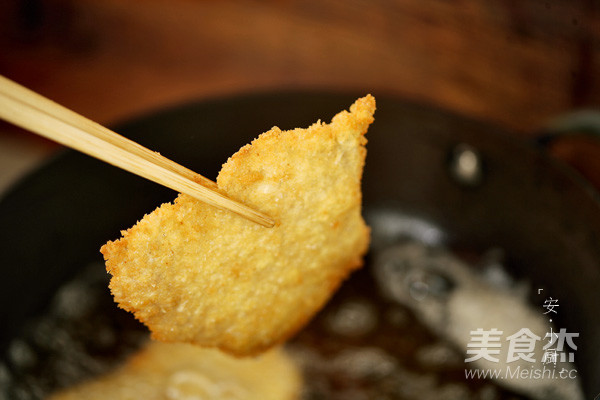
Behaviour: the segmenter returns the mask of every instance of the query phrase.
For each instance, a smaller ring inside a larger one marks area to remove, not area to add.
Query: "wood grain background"
[[[549,118],[575,107],[600,104],[600,23],[597,0],[553,0],[348,0],[306,1],[278,0],[256,1],[147,0],[141,1],[19,1],[4,2],[1,12],[0,72],[103,122],[190,99],[258,89],[288,87],[350,88],[379,93],[391,93],[427,102],[524,130],[533,130]]]
[[[191,100],[257,90],[288,88],[351,89],[378,94],[391,94],[441,106],[474,117],[489,120],[523,133],[534,132],[554,116],[583,107],[600,107],[600,2],[593,0],[248,0],[217,1],[201,0],[74,1],[62,0],[8,0],[0,4],[0,73],[48,96],[100,122],[109,123],[158,108]]]

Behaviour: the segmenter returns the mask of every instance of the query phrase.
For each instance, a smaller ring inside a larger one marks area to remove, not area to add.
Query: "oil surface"
[[[303,399],[474,399],[489,400],[521,398],[486,381],[472,381],[465,384],[463,356],[450,345],[436,338],[421,324],[407,308],[384,299],[367,268],[356,273],[345,284],[323,311],[295,338],[288,344],[288,350],[301,366],[305,379]],[[59,290],[45,315],[31,322],[23,334],[12,341],[8,353],[0,367],[0,399],[28,400],[41,399],[56,390],[110,370],[138,348],[147,339],[147,330],[127,313],[117,308],[107,290],[108,279],[102,264],[94,263],[83,269],[79,275]]]
[[[287,344],[287,349],[300,366],[304,376],[303,400],[340,399],[348,400],[371,399],[427,400],[432,399],[459,400],[514,400],[526,398],[485,379],[465,379],[465,352],[422,323],[411,308],[386,296],[374,270],[375,260],[384,247],[397,240],[400,232],[393,216],[380,216],[369,221],[373,229],[373,246],[364,268],[354,273],[310,324]],[[52,392],[111,370],[142,345],[148,336],[146,329],[129,314],[117,308],[108,290],[108,277],[102,264],[95,262],[84,267],[81,272],[57,292],[44,315],[31,320],[21,336],[13,340],[0,365],[0,399],[23,400],[43,399]],[[434,228],[400,220],[400,224],[416,229],[418,241],[430,242],[440,240]],[[442,282],[430,281],[431,286],[443,291],[450,289]],[[414,296],[420,296],[419,287],[415,286]]]

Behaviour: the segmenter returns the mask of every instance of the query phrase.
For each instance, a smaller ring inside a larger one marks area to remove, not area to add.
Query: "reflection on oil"
[[[369,212],[369,220],[373,233],[372,253],[365,268],[354,273],[317,317],[286,346],[304,373],[303,399],[308,399],[492,400],[528,398],[538,399],[583,399],[577,379],[500,379],[466,378],[465,371],[510,368],[530,371],[544,367],[574,369],[570,363],[558,360],[556,364],[542,366],[540,346],[549,327],[546,319],[526,303],[527,285],[514,281],[502,267],[502,251],[494,250],[481,257],[482,268],[476,270],[442,247],[443,235],[436,227],[418,219],[385,209]],[[128,314],[116,308],[107,290],[107,277],[101,264],[94,263],[83,269],[81,273],[58,291],[46,314],[31,323],[22,336],[13,341],[0,367],[0,399],[30,400],[43,398],[53,391],[112,369],[145,342],[147,331]],[[508,364],[508,337],[525,328],[540,338],[532,352],[521,346],[520,351],[534,363],[520,358]],[[491,356],[499,359],[497,363],[482,358],[466,363],[478,343],[473,335],[477,329],[503,331],[500,342],[488,343]],[[172,377],[172,394],[179,394],[203,382],[181,375]],[[242,393],[237,388],[229,390],[229,396],[238,396]],[[496,354],[494,344],[501,343],[500,351]]]

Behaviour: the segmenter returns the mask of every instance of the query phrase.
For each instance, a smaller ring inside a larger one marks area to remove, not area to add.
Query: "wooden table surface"
[[[0,73],[25,85],[101,123],[108,124],[167,106],[197,99],[267,89],[312,88],[334,90],[355,90],[377,94],[390,94],[446,108],[476,118],[489,120],[524,134],[534,132],[553,117],[575,109],[600,106],[600,19],[597,0],[307,0],[222,1],[194,0],[95,1],[89,0],[13,0],[0,3]],[[53,150],[54,146],[1,124],[0,129],[0,183],[13,180],[37,160]]]

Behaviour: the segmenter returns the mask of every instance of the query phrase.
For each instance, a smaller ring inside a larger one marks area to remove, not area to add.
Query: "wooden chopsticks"
[[[266,227],[274,227],[274,221],[269,217],[216,191],[216,183],[94,122],[0,75],[0,118],[47,138],[172,189],[189,195],[218,208],[229,210],[249,220]]]

